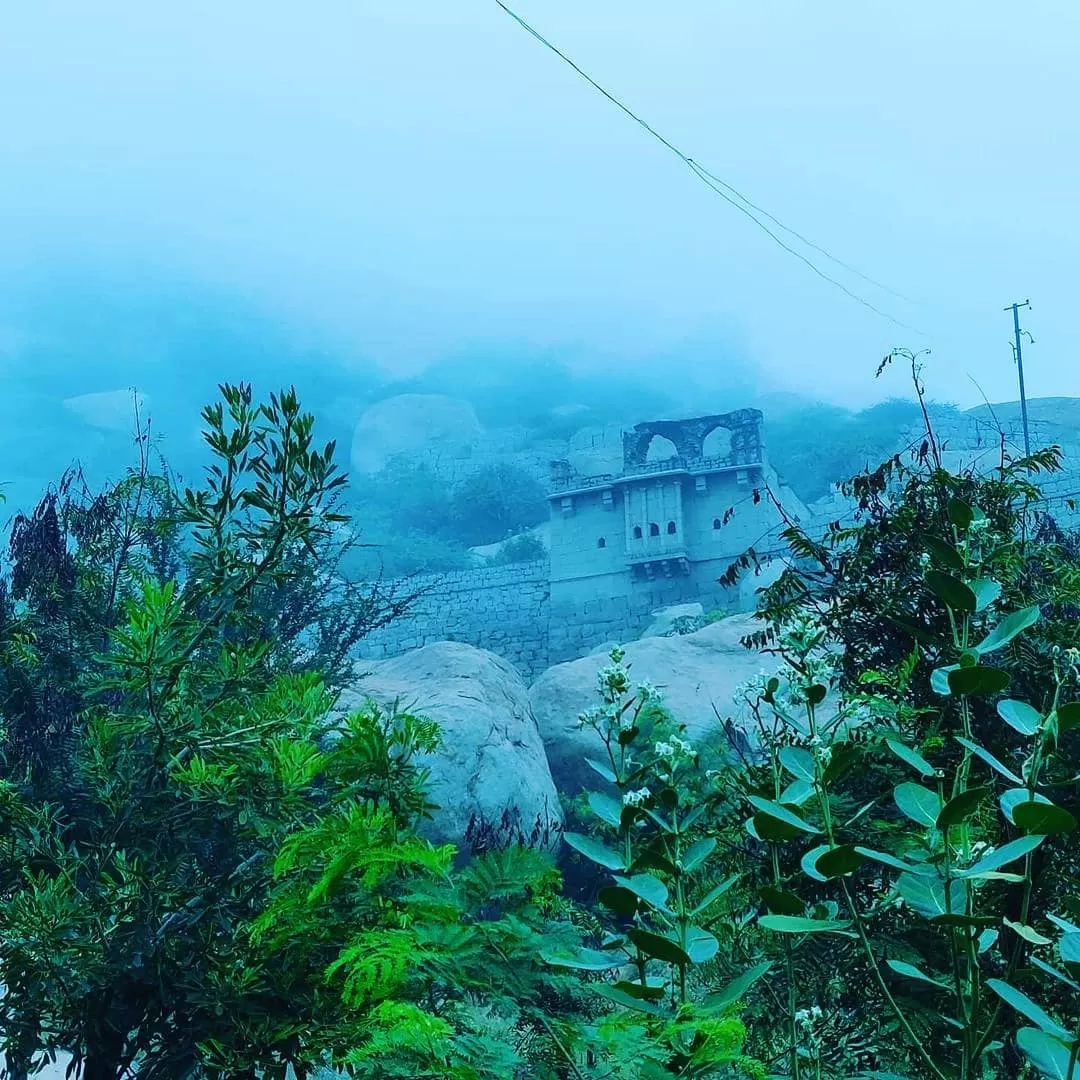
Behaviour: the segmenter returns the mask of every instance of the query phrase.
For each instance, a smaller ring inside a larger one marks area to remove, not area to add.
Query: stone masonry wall
[[[549,563],[545,561],[477,569],[427,577],[411,578],[401,586],[409,591],[424,590],[409,614],[360,642],[356,654],[362,659],[380,659],[440,641],[459,641],[482,648],[506,658],[528,677],[548,667]]]

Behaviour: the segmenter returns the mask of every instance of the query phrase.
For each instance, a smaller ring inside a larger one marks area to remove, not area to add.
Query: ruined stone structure
[[[550,493],[550,561],[526,566],[482,568],[421,582],[427,590],[411,617],[397,622],[361,644],[361,655],[377,659],[438,640],[455,640],[484,647],[512,661],[528,676],[603,644],[635,638],[659,608],[683,602],[700,602],[704,610],[743,611],[753,606],[755,589],[765,582],[751,577],[732,590],[721,587],[718,578],[751,546],[764,555],[778,548],[779,517],[768,499],[757,496],[766,480],[778,487],[764,456],[761,412],[745,410],[684,420],[642,423],[623,435],[623,461],[620,473],[581,476],[568,461],[554,462]],[[790,512],[799,517],[807,512],[791,495]]]

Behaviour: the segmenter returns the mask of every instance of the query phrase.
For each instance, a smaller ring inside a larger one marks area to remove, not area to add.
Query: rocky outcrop
[[[662,691],[665,705],[677,722],[685,724],[691,741],[700,742],[708,738],[723,739],[720,718],[740,717],[732,702],[737,687],[763,669],[776,667],[775,662],[743,648],[739,639],[757,625],[751,615],[740,615],[718,621],[692,634],[645,638],[623,646],[634,682],[648,681]],[[550,668],[534,682],[528,693],[555,781],[562,792],[572,794],[595,784],[595,776],[583,757],[596,755],[601,746],[595,733],[578,725],[579,714],[597,705],[597,672],[609,662],[606,656],[595,654]]]
[[[414,650],[395,659],[360,664],[357,671],[368,672],[340,699],[339,708],[350,709],[362,706],[367,699],[424,715],[440,724],[443,736],[442,748],[424,762],[431,775],[430,798],[441,807],[423,831],[434,841],[462,844],[474,818],[498,825],[509,814],[528,836],[539,821],[554,839],[562,820],[558,797],[524,681],[510,664],[491,653],[461,643],[442,642]]]
[[[381,471],[394,457],[405,455],[414,460],[422,460],[427,452],[439,452],[452,456],[469,454],[472,444],[482,435],[482,427],[472,406],[466,401],[443,395],[406,394],[389,398],[375,404],[365,411],[355,427],[351,453],[351,466],[356,473],[371,474]]]

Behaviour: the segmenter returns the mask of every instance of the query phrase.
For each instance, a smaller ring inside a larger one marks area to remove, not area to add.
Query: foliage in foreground
[[[786,537],[798,561],[763,595],[761,645],[776,665],[741,690],[741,721],[756,737],[714,770],[648,683],[635,683],[618,649],[599,674],[599,705],[580,719],[595,735],[595,783],[563,868],[580,876],[573,900],[549,854],[513,843],[487,846],[464,863],[423,839],[425,759],[446,736],[423,718],[369,708],[342,716],[315,660],[333,639],[287,632],[290,588],[309,593],[337,521],[332,447],[314,449],[311,422],[290,393],[257,408],[244,388],[224,388],[225,404],[203,414],[218,462],[202,491],[185,493],[168,513],[135,514],[133,550],[150,552],[165,526],[189,530],[196,547],[183,568],[129,559],[110,607],[108,533],[100,557],[38,565],[3,625],[6,757],[22,763],[0,785],[0,962],[8,992],[0,1008],[0,1034],[17,1067],[58,1049],[74,1049],[88,1077],[283,1077],[331,1066],[356,1077],[654,1079],[671,1076],[973,1080],[1036,1074],[1080,1080],[1080,902],[1076,895],[1079,568],[1075,552],[1037,516],[1037,473],[1059,467],[1054,450],[1009,462],[987,476],[943,470],[932,430],[910,462],[897,458],[851,482],[859,520],[814,538],[792,524]],[[41,690],[65,691],[63,757],[72,774],[58,789],[25,762],[55,711]],[[45,509],[42,535],[60,536]]]

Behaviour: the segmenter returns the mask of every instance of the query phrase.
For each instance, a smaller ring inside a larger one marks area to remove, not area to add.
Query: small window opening
[[[650,523],[649,530],[650,528],[650,536],[654,537],[658,537],[660,534],[660,529],[658,523]]]
[[[634,539],[642,539],[643,535],[641,526],[635,526],[633,530],[633,535]]]
[[[712,528],[715,530],[719,530],[722,526],[722,522],[718,517],[713,519]]]
[[[597,543],[597,547],[602,549],[606,547],[606,537],[599,537]]]
[[[675,535],[677,532],[677,526],[675,521],[669,521],[667,525],[667,535]]]

